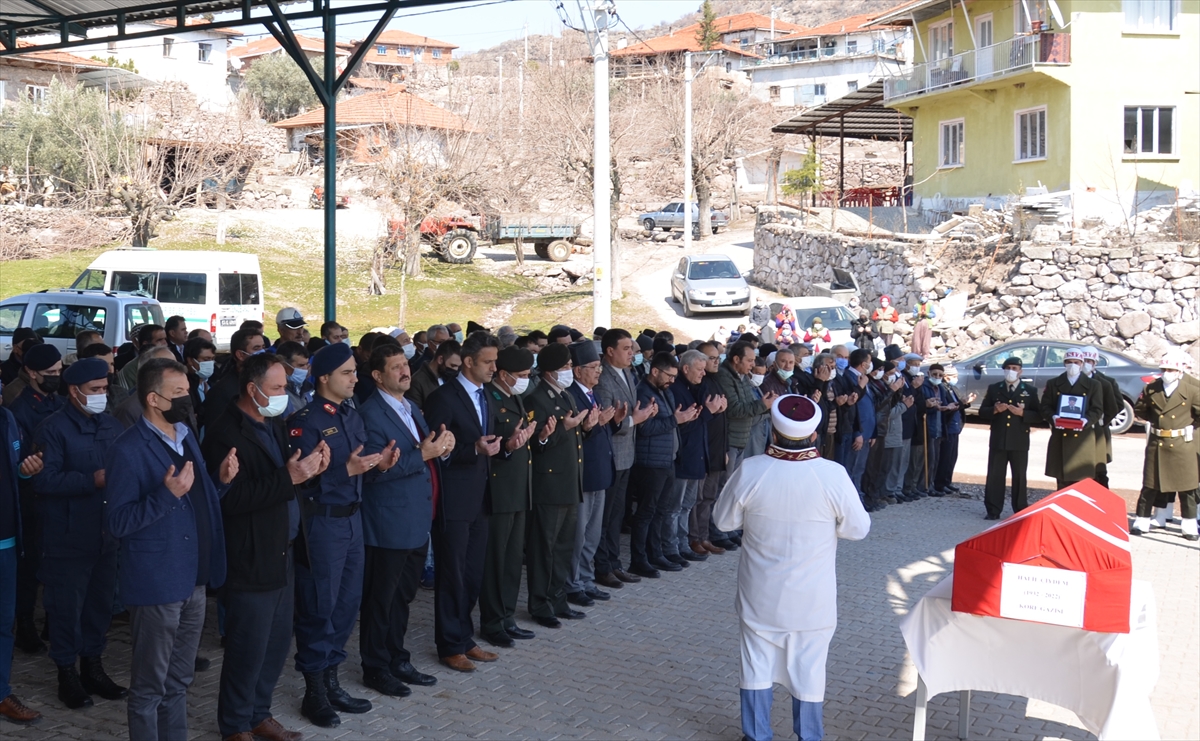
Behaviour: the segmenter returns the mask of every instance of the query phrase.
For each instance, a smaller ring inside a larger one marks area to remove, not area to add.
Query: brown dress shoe
[[[302,741],[303,737],[301,733],[289,730],[272,717],[268,717],[255,727],[251,732],[254,737],[268,741]]]
[[[497,661],[499,657],[498,654],[486,651],[476,645],[466,652],[466,657],[476,662],[488,663]]]
[[[594,580],[598,584],[613,589],[618,589],[623,588],[624,584],[615,574],[610,572],[601,575],[597,575]]]
[[[466,673],[476,671],[476,666],[463,654],[459,654],[441,658],[440,662],[444,665],[453,670]]]
[[[702,548],[712,554],[719,555],[726,553],[726,549],[715,545],[709,541],[702,541],[700,544]]]
[[[642,580],[639,576],[632,574],[625,570],[615,570],[612,572],[621,582],[628,583],[638,583]]]
[[[36,724],[43,718],[39,712],[25,706],[15,695],[11,694],[0,703],[0,717],[17,724],[24,725]]]
[[[701,542],[690,542],[690,550],[695,554],[701,556],[707,557],[709,554]]]
[[[224,737],[224,741],[255,741],[254,733],[247,731],[237,733]]]

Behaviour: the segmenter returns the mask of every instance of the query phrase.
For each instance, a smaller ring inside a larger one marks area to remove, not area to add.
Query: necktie
[[[480,387],[476,392],[478,398],[481,428],[484,436],[488,435],[487,414],[488,407],[484,390]]]
[[[595,398],[593,392],[589,390],[586,394],[589,401],[589,405],[592,407],[596,406]]]

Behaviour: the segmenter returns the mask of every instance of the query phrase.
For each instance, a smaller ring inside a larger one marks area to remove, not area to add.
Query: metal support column
[[[324,213],[324,321],[336,320],[337,294],[336,215],[337,200],[336,195],[337,147],[336,104],[337,95],[336,54],[336,17],[329,12],[326,5],[327,11],[323,19],[323,31],[324,35],[323,82],[327,95],[324,107],[324,187],[325,192]],[[369,40],[362,43],[368,45],[373,42]]]
[[[845,166],[845,113],[843,112],[839,117],[839,172],[838,201],[837,206],[841,207],[844,196]]]

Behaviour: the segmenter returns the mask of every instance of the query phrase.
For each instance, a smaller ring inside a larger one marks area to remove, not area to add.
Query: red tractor
[[[444,217],[430,216],[423,220],[420,225],[421,240],[430,244],[443,262],[459,264],[468,264],[472,262],[478,241],[479,222],[471,218],[458,216],[448,216]],[[406,235],[406,227],[403,217],[396,217],[388,220],[388,253],[399,254]]]

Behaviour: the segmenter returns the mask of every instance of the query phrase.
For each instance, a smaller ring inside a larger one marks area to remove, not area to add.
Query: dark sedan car
[[[1012,355],[1021,358],[1023,365],[1022,379],[1033,384],[1041,395],[1048,380],[1063,373],[1063,358],[1068,349],[1087,347],[1083,343],[1043,338],[1031,338],[1009,341],[989,348],[975,355],[954,363],[959,375],[958,386],[964,397],[973,391],[978,396],[970,411],[977,412],[988,386],[1003,379],[1002,362]],[[1105,374],[1115,379],[1121,391],[1123,408],[1111,422],[1113,434],[1120,434],[1129,430],[1134,424],[1133,404],[1145,384],[1158,377],[1160,369],[1144,365],[1121,353],[1099,348],[1100,358],[1097,367]]]

